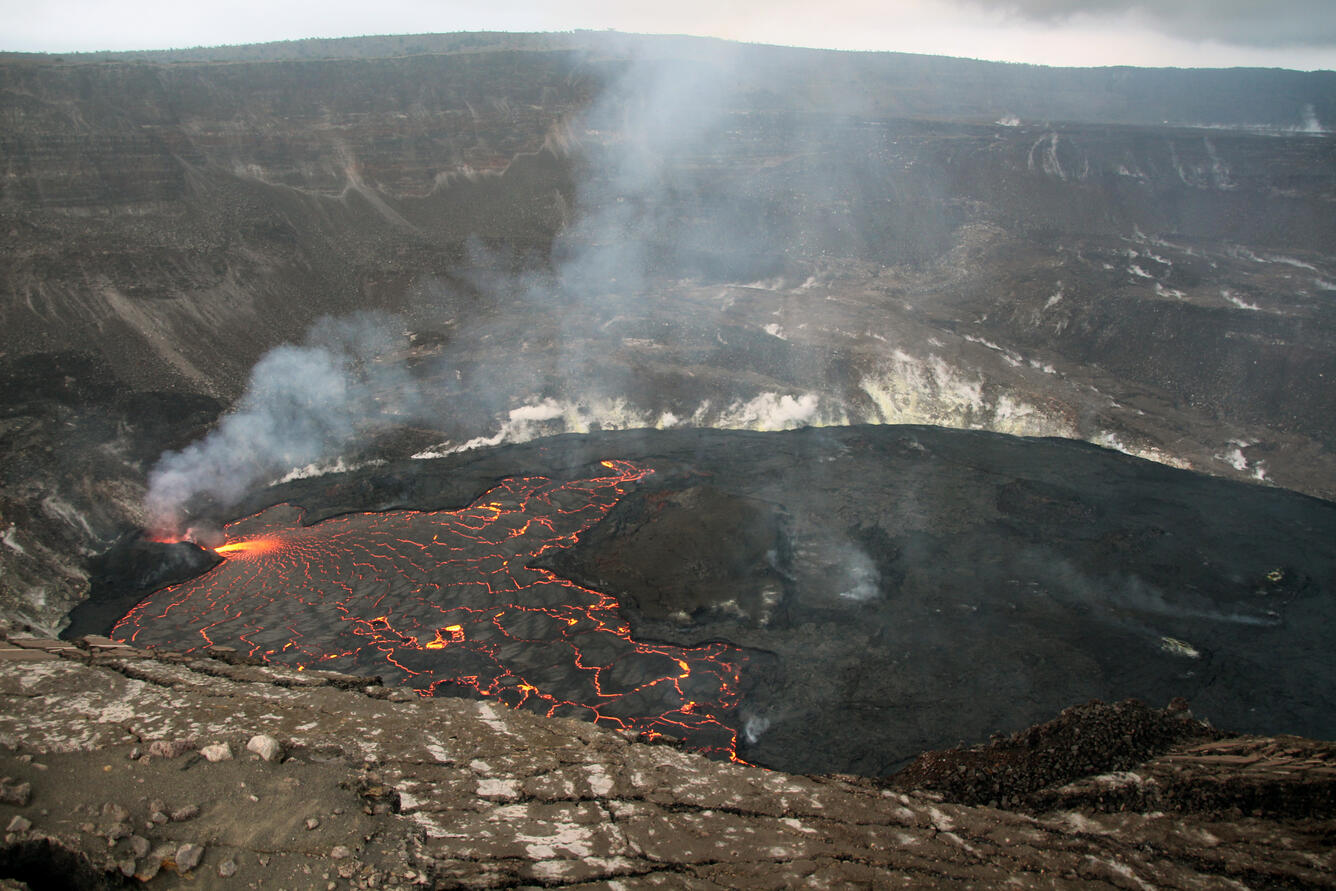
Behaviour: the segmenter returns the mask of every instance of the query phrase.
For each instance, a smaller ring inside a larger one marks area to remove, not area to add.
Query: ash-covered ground
[[[543,526],[543,539],[566,536],[559,547],[526,549],[518,530],[551,518],[513,514],[473,552],[455,555],[516,583],[490,603],[475,602],[483,587],[459,588],[430,575],[442,561],[420,542],[378,570],[367,556],[387,541],[339,532],[352,571],[334,574],[348,596],[332,596],[287,578],[277,604],[271,584],[238,554],[191,584],[210,609],[178,596],[188,585],[162,591],[119,628],[137,641],[179,648],[224,644],[270,660],[312,664],[313,653],[330,653],[329,667],[372,673],[428,691],[449,677],[465,641],[482,640],[494,681],[446,683],[443,687],[549,713],[569,677],[589,615],[522,625],[527,648],[505,634],[511,602],[549,619],[605,598],[605,627],[628,632],[582,665],[617,678],[617,689],[595,690],[586,706],[636,687],[636,660],[647,646],[680,653],[720,645],[741,655],[736,697],[695,701],[737,735],[737,754],[747,761],[795,772],[885,775],[921,752],[1010,732],[1088,698],[1190,699],[1197,713],[1233,730],[1330,738],[1336,733],[1336,662],[1329,644],[1336,576],[1336,505],[1298,494],[1186,472],[1081,443],[925,427],[864,426],[762,434],[739,431],[632,431],[575,436],[297,481],[256,493],[241,507],[243,515],[280,501],[299,507],[307,536],[351,512],[450,509],[478,524],[503,512],[488,490],[515,473],[560,491],[613,472],[598,462],[612,458],[653,472],[632,478],[581,529]],[[546,591],[572,597],[567,605],[536,599],[526,584],[561,579]],[[660,659],[639,663],[645,685],[668,680]],[[518,545],[509,561],[490,556],[501,539]],[[608,710],[614,726],[639,726],[621,707]]]

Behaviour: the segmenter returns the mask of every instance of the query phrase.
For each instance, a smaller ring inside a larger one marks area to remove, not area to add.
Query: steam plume
[[[209,496],[218,507],[230,506],[254,485],[285,471],[329,456],[378,428],[412,413],[417,403],[416,390],[401,365],[380,360],[397,341],[387,319],[363,314],[340,320],[323,319],[314,326],[303,345],[282,345],[265,354],[252,370],[247,389],[232,412],[223,417],[211,434],[179,451],[164,453],[151,472],[145,504],[152,528],[160,534],[178,533],[189,503],[200,496]]]
[[[638,364],[612,361],[625,337],[618,321],[652,316],[650,282],[701,274],[722,281],[752,281],[789,246],[810,237],[811,228],[756,197],[750,164],[730,161],[722,178],[700,159],[713,157],[723,143],[741,92],[764,77],[754,70],[758,62],[734,46],[701,49],[690,61],[637,57],[571,129],[581,149],[575,212],[553,242],[551,269],[538,273],[500,244],[468,243],[471,270],[461,274],[497,313],[446,310],[452,295],[428,293],[424,314],[435,304],[461,343],[505,345],[495,356],[470,356],[462,379],[457,355],[425,373],[461,381],[448,417],[451,432],[467,445],[496,444],[583,417],[599,406],[621,406],[643,426],[686,419],[723,426],[789,427],[818,422],[827,416],[810,385],[787,380],[808,375],[780,374],[791,391],[708,393],[718,407],[710,417],[698,392],[664,404],[638,405],[635,393],[661,393],[659,382]],[[402,365],[382,356],[394,350],[397,334],[388,320],[364,317],[319,323],[302,344],[277,347],[258,361],[243,396],[206,439],[162,456],[150,475],[146,505],[151,524],[160,532],[175,533],[190,513],[193,499],[209,498],[221,510],[255,487],[303,466],[342,455],[387,423],[419,419],[446,426],[445,408],[430,415]],[[785,174],[785,189],[760,189],[771,196],[791,189],[820,196],[853,189],[838,173],[869,163],[857,147],[829,162],[808,161]],[[728,346],[722,336],[715,341],[708,312],[684,325],[663,326],[652,337],[677,337],[685,326],[705,343]],[[469,420],[485,411],[493,418],[510,418],[493,437]],[[782,149],[804,157],[792,135]]]
[[[581,185],[578,200],[581,213],[557,244],[558,277],[566,293],[589,296],[613,291],[622,296],[641,290],[648,268],[660,261],[676,267],[672,254],[687,241],[682,211],[708,196],[696,172],[680,162],[705,148],[716,135],[725,114],[728,80],[735,61],[730,50],[722,49],[697,63],[637,61],[587,112],[581,129],[591,137],[586,149],[591,152],[602,175],[588,177]],[[697,226],[712,220],[692,219]],[[706,239],[726,232],[703,234]]]

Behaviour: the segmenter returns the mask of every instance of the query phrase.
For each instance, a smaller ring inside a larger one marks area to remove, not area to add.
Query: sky
[[[1336,0],[679,0],[651,3],[617,0],[327,0],[320,2],[242,0],[190,3],[179,0],[0,0],[0,50],[57,52],[178,48],[321,37],[468,31],[559,31],[583,28],[643,33],[704,35],[751,42],[853,50],[896,51],[1067,66],[1284,67],[1304,70],[1336,69]]]

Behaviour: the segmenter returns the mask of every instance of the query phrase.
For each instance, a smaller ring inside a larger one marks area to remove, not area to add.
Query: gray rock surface
[[[253,672],[198,658],[69,652],[44,663],[0,663],[0,771],[32,786],[29,804],[0,803],[0,820],[32,819],[34,827],[5,837],[0,863],[13,864],[25,845],[51,845],[69,854],[69,869],[87,877],[122,871],[161,888],[490,887],[618,882],[620,887],[951,887],[965,885],[1204,888],[1231,884],[1332,885],[1336,855],[1325,842],[1333,828],[1331,808],[1315,808],[1306,820],[1201,813],[1103,812],[1072,792],[1057,810],[1029,813],[949,803],[940,794],[895,790],[848,778],[792,776],[637,743],[592,725],[507,710],[492,703],[439,698],[399,704],[336,686],[316,671],[300,673],[271,665]],[[193,754],[167,757],[143,753],[153,740],[214,738],[243,743],[259,724],[268,727],[290,752],[281,765],[246,759],[211,763]],[[140,826],[153,802],[173,809],[199,801],[199,817],[145,829],[148,852],[124,839],[111,844],[83,827],[118,807]],[[316,830],[303,828],[311,815],[320,815]]]

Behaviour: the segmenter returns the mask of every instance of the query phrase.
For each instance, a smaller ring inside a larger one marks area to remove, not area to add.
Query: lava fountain
[[[299,510],[285,503],[226,526],[227,541],[214,550],[224,561],[203,576],[158,591],[134,607],[113,629],[112,637],[138,645],[188,651],[223,644],[264,660],[379,676],[387,683],[408,685],[424,696],[451,693],[482,696],[547,715],[587,718],[654,738],[670,736],[707,755],[736,758],[738,685],[744,652],[724,642],[685,647],[634,640],[613,596],[581,586],[530,564],[542,554],[571,546],[652,470],[623,461],[604,461],[606,474],[570,481],[524,476],[504,480],[461,510],[351,513],[303,527]]]

